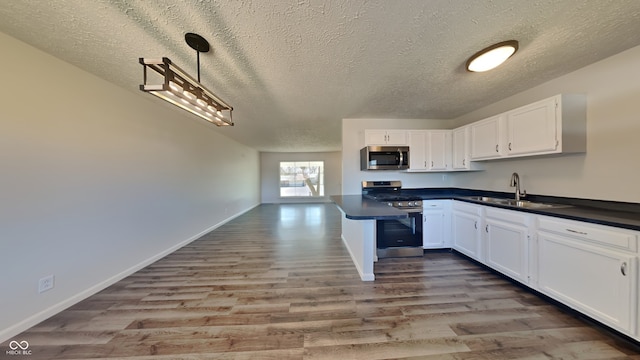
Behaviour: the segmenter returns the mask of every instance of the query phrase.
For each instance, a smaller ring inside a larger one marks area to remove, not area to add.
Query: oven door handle
[[[416,233],[416,221],[417,223],[416,217],[412,216],[410,217],[412,221],[411,220],[412,234],[415,235]]]

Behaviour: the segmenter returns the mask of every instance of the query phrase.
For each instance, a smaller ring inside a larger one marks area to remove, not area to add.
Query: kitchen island
[[[360,276],[363,281],[372,281],[376,279],[373,272],[373,266],[376,259],[376,220],[381,220],[400,219],[408,217],[407,213],[377,201],[358,195],[339,195],[337,196],[331,196],[331,200],[335,203],[342,214],[342,239],[350,254]]]

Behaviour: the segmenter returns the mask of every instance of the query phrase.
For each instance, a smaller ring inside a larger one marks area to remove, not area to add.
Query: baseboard
[[[261,205],[257,204],[228,218],[214,225],[163,251],[150,257],[139,263],[97,284],[58,303],[35,314],[14,325],[0,331],[0,343],[4,342],[64,310],[97,293],[153,263],[187,245],[232,220]]]

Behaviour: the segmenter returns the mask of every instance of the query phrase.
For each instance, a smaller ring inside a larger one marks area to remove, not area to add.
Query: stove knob
[[[393,203],[391,202],[387,202],[388,207],[389,206],[393,206]]]
[[[414,206],[414,202],[413,201],[409,201],[408,204],[409,207],[413,207]]]

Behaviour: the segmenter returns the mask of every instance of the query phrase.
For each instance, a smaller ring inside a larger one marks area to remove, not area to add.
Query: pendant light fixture
[[[186,33],[185,38],[186,43],[197,52],[197,67],[198,73],[197,80],[185,72],[166,57],[159,59],[139,58],[139,62],[143,65],[144,84],[140,86],[140,90],[154,95],[218,126],[234,125],[232,118],[232,112],[233,108],[210,91],[200,83],[200,53],[209,51],[209,44],[202,36],[192,33]],[[157,83],[148,83],[150,75],[155,75]]]
[[[509,40],[492,45],[478,52],[468,59],[466,66],[467,71],[474,72],[482,72],[490,70],[500,65],[504,62],[516,52],[518,48],[518,41],[514,40]]]

